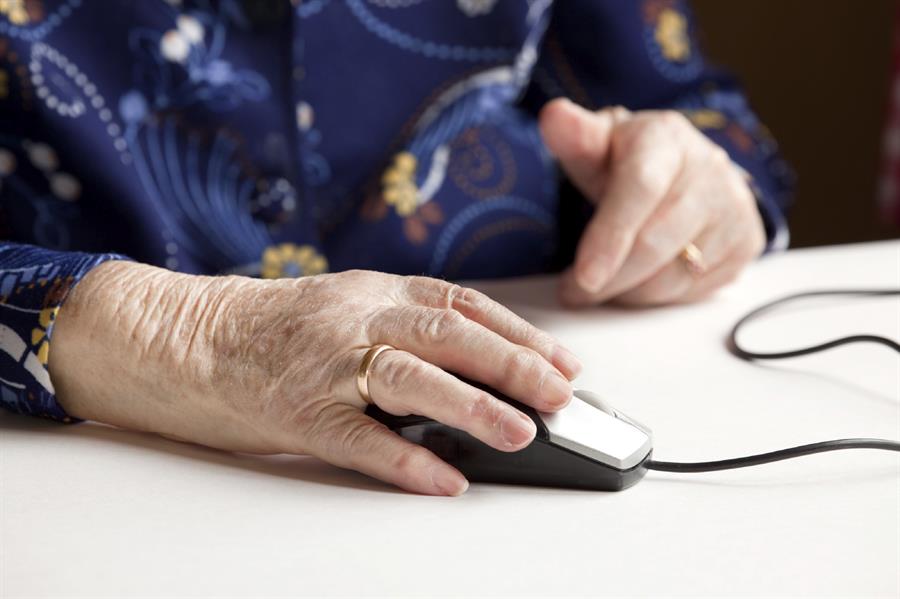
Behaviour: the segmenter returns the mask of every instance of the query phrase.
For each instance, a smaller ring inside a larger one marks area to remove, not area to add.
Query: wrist
[[[47,366],[60,404],[71,416],[131,428],[161,432],[172,427],[166,421],[171,415],[173,393],[188,393],[176,378],[183,368],[173,366],[175,362],[186,362],[187,356],[178,340],[191,339],[196,353],[202,352],[203,337],[194,315],[201,314],[194,296],[199,294],[199,278],[133,262],[109,261],[94,268],[81,280],[61,307],[56,320]]]

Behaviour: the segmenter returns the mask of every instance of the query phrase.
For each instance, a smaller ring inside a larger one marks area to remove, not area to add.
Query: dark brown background
[[[881,223],[876,210],[876,193],[882,130],[886,111],[890,74],[892,30],[897,6],[896,0],[694,0],[693,4],[701,30],[703,46],[709,58],[728,67],[740,77],[757,112],[779,141],[784,154],[799,175],[796,203],[790,216],[793,247],[867,240],[900,236],[900,229]]]

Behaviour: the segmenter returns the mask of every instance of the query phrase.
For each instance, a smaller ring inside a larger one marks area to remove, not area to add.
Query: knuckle
[[[442,281],[429,277],[418,275],[412,275],[404,277],[404,282],[408,289],[412,289],[433,286],[436,282],[441,283]]]
[[[429,312],[424,316],[421,331],[428,342],[433,343],[442,343],[446,341],[456,334],[464,325],[466,321],[465,317],[458,311],[451,309],[443,309],[433,312]]]
[[[506,360],[503,372],[504,382],[509,383],[519,380],[538,380],[541,374],[540,360],[542,360],[538,354],[532,350],[522,349],[513,352]]]
[[[372,449],[370,440],[386,428],[382,424],[370,419],[360,420],[351,420],[336,413],[333,413],[326,417],[314,428],[314,446],[318,447],[316,454],[337,465],[344,467],[357,468],[368,459]]]
[[[441,304],[444,309],[454,309],[455,305],[459,299],[463,289],[460,285],[442,281],[440,287]]]
[[[652,160],[647,156],[643,156],[636,159],[631,166],[631,173],[632,181],[638,193],[647,196],[652,196],[661,193],[662,184],[663,184],[661,173],[656,161]]]
[[[426,277],[409,275],[411,276],[404,276],[400,284],[400,290],[405,294],[406,298],[414,301],[420,294],[421,296],[420,290],[426,287],[427,284]]]
[[[614,121],[614,122],[619,123],[626,121],[631,115],[630,111],[625,107],[621,105],[617,105],[607,109]]]
[[[461,287],[456,284],[442,281],[441,286],[441,295],[444,302],[444,308],[452,309],[455,302],[461,291]]]
[[[551,356],[558,344],[549,334],[533,326],[525,320],[524,325],[526,328],[525,339],[524,343],[533,348],[541,354],[547,356]]]
[[[683,130],[692,125],[685,115],[679,111],[673,110],[663,110],[658,117],[658,122],[665,128],[670,131],[677,130]]]
[[[430,277],[418,275],[404,276],[402,285],[407,297],[415,301],[421,301],[434,296],[436,292],[439,296],[449,284],[445,281]]]
[[[417,380],[421,380],[425,373],[425,362],[404,357],[388,356],[396,352],[390,352],[381,357],[390,359],[384,359],[377,364],[377,368],[380,379],[387,389],[397,391],[395,390],[407,389],[415,385]]]
[[[418,466],[428,459],[429,455],[427,450],[419,446],[412,445],[394,453],[388,462],[390,467],[393,471],[407,475],[411,477],[420,475]]]
[[[369,422],[362,422],[346,427],[338,438],[338,442],[346,455],[353,455],[360,452],[368,437],[374,433],[377,426],[380,426],[374,421]]]
[[[365,281],[372,274],[368,271],[357,269],[345,271],[335,274],[335,278],[352,283],[356,283]]]
[[[655,141],[663,139],[670,139],[673,133],[671,124],[668,118],[662,115],[657,115],[644,121],[640,129],[643,138]]]
[[[485,304],[485,296],[476,290],[454,284],[450,288],[447,295],[448,301],[447,307],[462,313],[471,311]]]
[[[487,422],[491,428],[496,427],[502,417],[502,413],[497,400],[487,393],[479,392],[468,405],[468,411],[467,416],[471,420]]]
[[[428,305],[438,309],[455,310],[463,312],[483,306],[486,296],[475,290],[442,280],[423,276],[406,277],[407,295],[412,298],[422,300]]]

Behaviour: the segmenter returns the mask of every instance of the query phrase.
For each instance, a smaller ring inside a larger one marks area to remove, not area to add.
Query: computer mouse
[[[462,472],[470,481],[611,491],[623,490],[639,482],[646,472],[645,464],[652,453],[652,435],[649,429],[614,409],[597,394],[583,390],[575,390],[571,401],[564,409],[554,413],[539,412],[492,389],[486,389],[496,397],[512,405],[535,421],[537,432],[534,441],[523,450],[502,453],[466,433],[422,416],[394,416],[373,405],[368,406],[366,413],[409,441],[422,445]]]

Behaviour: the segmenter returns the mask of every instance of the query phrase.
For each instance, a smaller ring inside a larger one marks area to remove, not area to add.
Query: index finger
[[[606,193],[584,232],[577,251],[574,269],[579,285],[589,292],[597,293],[619,269],[633,246],[637,233],[667,193],[681,166],[681,153],[673,137],[669,117],[660,117],[650,120],[632,121],[623,141],[613,151],[628,153],[617,160],[615,155]]]
[[[533,325],[504,306],[479,291],[437,279],[426,277],[408,277],[407,294],[411,300],[427,307],[456,310],[469,319],[495,332],[513,343],[534,349],[572,381],[582,369],[582,364],[575,355],[552,336]]]

